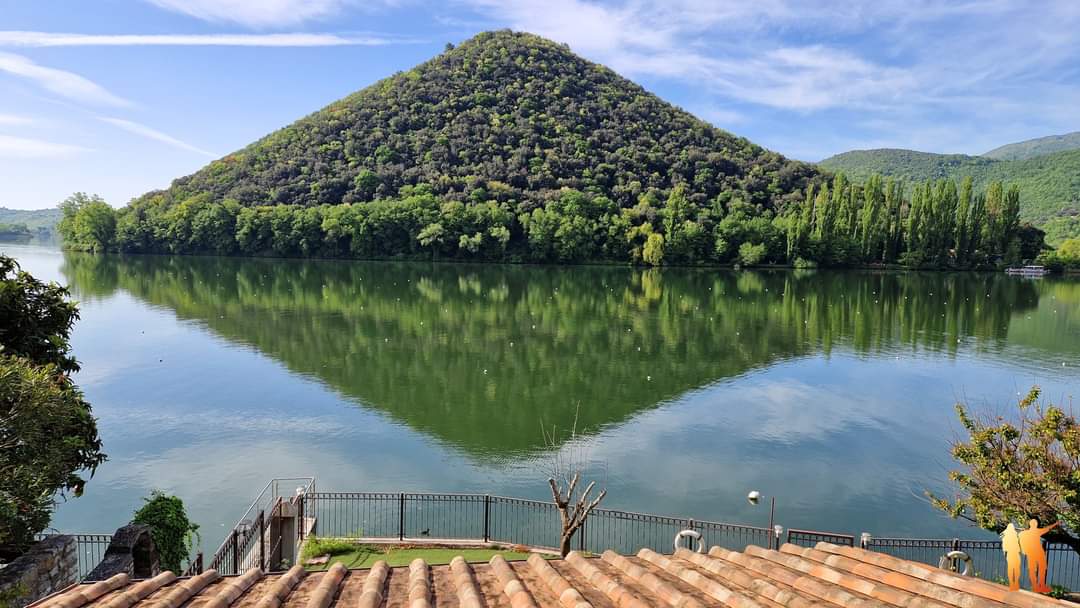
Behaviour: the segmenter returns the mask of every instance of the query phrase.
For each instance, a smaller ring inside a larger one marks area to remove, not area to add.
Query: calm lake
[[[68,285],[82,306],[72,343],[83,370],[75,377],[94,407],[108,458],[82,496],[59,506],[53,526],[68,532],[109,532],[125,522],[153,487],[180,495],[203,528],[203,547],[212,550],[269,478],[314,475],[321,490],[386,491],[465,491],[549,499],[545,473],[553,456],[541,433],[541,423],[569,430],[577,414],[578,438],[557,448],[587,455],[590,475],[608,489],[607,507],[764,526],[769,507],[749,505],[744,497],[753,488],[777,499],[777,524],[855,534],[978,537],[980,533],[933,510],[922,496],[926,489],[947,489],[948,442],[960,432],[952,406],[959,398],[1001,412],[1034,383],[1054,402],[1068,401],[1080,386],[1080,279],[1029,280],[996,274],[894,273],[504,266],[71,254],[44,247],[0,245],[33,275]]]

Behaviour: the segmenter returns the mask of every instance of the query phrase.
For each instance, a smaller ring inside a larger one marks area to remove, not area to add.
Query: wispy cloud
[[[31,47],[106,46],[231,46],[254,47],[310,47],[333,46],[376,46],[409,42],[409,39],[367,34],[363,35],[342,35],[326,33],[223,34],[86,34],[27,31],[0,31],[0,46]]]
[[[11,114],[0,113],[0,126],[24,126],[33,124],[35,122],[32,118],[24,116]]]
[[[178,139],[167,134],[142,124],[132,121],[124,119],[111,117],[97,117],[102,121],[132,133],[138,135],[167,144],[176,148],[195,153],[215,159],[218,155]]]
[[[53,93],[69,99],[90,104],[123,107],[132,105],[130,102],[111,93],[99,85],[75,73],[40,65],[23,56],[11,53],[0,52],[0,71],[29,80],[41,87]]]
[[[90,151],[90,149],[79,146],[45,141],[41,140],[4,135],[0,134],[0,157],[8,158],[25,159],[67,157],[82,152]]]
[[[509,27],[529,31],[569,44],[573,50],[629,76],[676,81],[714,99],[696,101],[704,107],[736,102],[749,124],[822,117],[810,124],[822,129],[834,119],[828,112],[843,112],[847,117],[841,131],[869,142],[904,131],[946,125],[951,134],[930,149],[939,150],[946,143],[968,142],[960,151],[979,153],[989,137],[1006,143],[1022,123],[1028,135],[1077,129],[1074,101],[1080,96],[1076,67],[1080,59],[1075,33],[1080,26],[1080,5],[1074,0],[1049,0],[1034,4],[1021,0],[969,0],[947,3],[931,0],[882,0],[857,6],[833,0],[670,0],[661,4],[629,0],[461,0],[486,20],[486,27]],[[894,129],[854,132],[849,124],[870,117],[891,121]],[[807,148],[799,128],[772,141]],[[811,145],[823,155],[837,151],[819,143]]]
[[[230,22],[252,27],[276,27],[296,24],[332,16],[340,12],[346,5],[351,4],[350,0],[147,0],[151,3],[159,7],[210,22]]]

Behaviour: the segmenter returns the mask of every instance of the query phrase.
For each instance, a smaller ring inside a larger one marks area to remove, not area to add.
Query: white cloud
[[[130,106],[130,102],[111,93],[97,84],[75,73],[39,65],[24,56],[0,51],[0,71],[30,80],[39,86],[58,95],[77,101],[99,105],[117,106],[121,107]]]
[[[251,27],[272,27],[296,24],[337,14],[348,4],[349,0],[147,0],[158,7],[210,22],[232,22]]]
[[[99,120],[138,135],[164,143],[183,150],[203,155],[214,159],[219,155],[175,138],[169,135],[149,127],[136,122],[124,119],[109,117],[99,117]]]
[[[45,141],[41,140],[4,135],[0,134],[0,157],[7,158],[26,159],[68,157],[81,152],[89,151],[89,149],[79,146]]]
[[[320,33],[231,34],[86,34],[25,31],[0,31],[0,45],[22,47],[109,46],[235,46],[258,47],[301,47],[357,45],[362,46],[374,46],[406,42],[408,40],[371,35],[343,35]]]
[[[697,105],[722,107],[736,100],[742,113],[750,115],[754,105],[772,112],[815,114],[836,110],[847,112],[850,119],[880,118],[892,124],[891,132],[843,130],[868,142],[908,130],[947,126],[949,133],[930,149],[942,152],[944,143],[960,142],[963,147],[947,150],[979,153],[988,137],[1000,141],[1077,129],[1075,103],[1080,94],[1075,67],[1080,61],[1075,32],[1080,28],[1080,4],[1072,0],[1048,0],[1039,4],[1016,0],[941,2],[934,0],[885,0],[857,5],[835,0],[670,0],[662,4],[633,0],[552,0],[542,3],[525,0],[461,0],[487,19],[487,27],[508,27],[528,31],[569,44],[574,51],[634,78],[649,77],[680,82],[696,90]],[[804,152],[827,154],[829,150],[819,143],[802,142]],[[823,115],[823,121],[802,126],[826,126],[832,119]],[[778,120],[803,120],[781,115]],[[715,99],[700,99],[702,92]]]
[[[28,117],[17,115],[0,113],[0,126],[25,126],[35,123],[34,119]]]

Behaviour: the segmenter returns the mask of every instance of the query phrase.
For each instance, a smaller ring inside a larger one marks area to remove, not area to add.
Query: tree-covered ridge
[[[1067,150],[1080,149],[1080,131],[1059,135],[1054,135],[1027,140],[1001,146],[983,154],[981,156],[1002,160],[1020,160]]]
[[[55,235],[55,228],[61,216],[61,211],[57,208],[32,210],[10,209],[0,206],[0,240],[25,241],[36,237],[45,240],[53,239]]]
[[[654,189],[664,194],[677,184],[686,184],[689,200],[701,206],[720,196],[766,207],[782,206],[784,196],[796,191],[818,172],[810,165],[790,160],[716,128],[667,103],[610,70],[574,55],[567,47],[530,34],[502,31],[483,33],[410,70],[382,80],[203,168],[195,174],[176,180],[168,191],[148,193],[133,204],[150,214],[200,195],[245,206],[286,204],[306,206],[363,202],[395,196],[404,185],[428,184],[442,200],[507,202],[517,211],[529,211],[566,187],[605,195],[620,207],[633,206],[641,194]]]
[[[97,251],[307,257],[391,258],[576,263],[596,261],[643,264],[742,264],[785,263],[845,265],[901,262],[914,267],[986,267],[1034,258],[1041,249],[1040,233],[1020,233],[1016,205],[993,204],[971,219],[954,199],[959,187],[950,180],[921,184],[908,200],[901,184],[868,178],[863,186],[838,175],[831,185],[813,166],[789,160],[711,126],[666,103],[609,70],[573,55],[567,48],[532,35],[503,31],[482,34],[407,72],[385,79],[180,180],[166,191],[150,193],[116,213],[100,199],[79,194],[64,202],[59,229],[68,245]],[[970,231],[987,237],[965,242],[966,252],[955,247]],[[1001,184],[987,184],[987,191],[1005,192]]]
[[[970,177],[959,184],[948,178],[916,184],[908,197],[903,183],[874,176],[864,185],[852,183],[841,173],[818,188],[811,182],[802,201],[789,201],[781,214],[737,200],[695,207],[684,184],[677,185],[663,202],[651,191],[641,195],[635,207],[621,208],[606,196],[564,188],[546,202],[527,211],[494,200],[465,202],[441,199],[427,185],[402,187],[398,197],[365,203],[309,206],[287,205],[240,206],[236,201],[215,202],[203,195],[189,199],[160,215],[146,216],[129,207],[117,213],[100,198],[77,194],[60,204],[65,214],[59,228],[69,246],[82,249],[194,254],[203,253],[290,257],[333,257],[577,263],[601,261],[641,264],[738,264],[789,263],[797,266],[828,265],[900,264],[914,268],[988,268],[1035,259],[1045,249],[1043,232],[1019,221],[1019,190],[994,181],[984,193],[975,191]]]
[[[0,207],[0,224],[22,224],[32,231],[37,231],[41,229],[53,230],[61,217],[60,209],[54,208],[29,210]]]
[[[844,172],[856,181],[864,181],[875,173],[910,181],[944,178],[959,179],[963,176],[972,176],[977,188],[984,188],[994,181],[1014,183],[1022,190],[1021,215],[1023,220],[1032,222],[1047,231],[1047,241],[1055,245],[1068,238],[1080,236],[1080,148],[1015,160],[997,160],[985,157],[960,155],[946,155],[895,149],[851,151],[825,159],[819,164],[828,170]]]

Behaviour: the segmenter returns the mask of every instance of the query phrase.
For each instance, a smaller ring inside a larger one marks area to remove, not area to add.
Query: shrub
[[[739,261],[744,265],[751,266],[759,264],[765,258],[766,252],[766,248],[764,244],[754,244],[749,242],[745,242],[740,245],[738,252]]]
[[[302,558],[306,560],[315,557],[325,555],[339,555],[349,553],[359,549],[360,545],[349,540],[328,538],[315,536],[311,536],[305,543],[302,552]]]
[[[188,559],[198,536],[198,525],[190,521],[181,499],[155,489],[148,498],[144,498],[145,504],[135,514],[132,520],[135,523],[146,524],[152,526],[152,536],[159,555],[161,568],[178,573],[182,570],[182,562]]]

